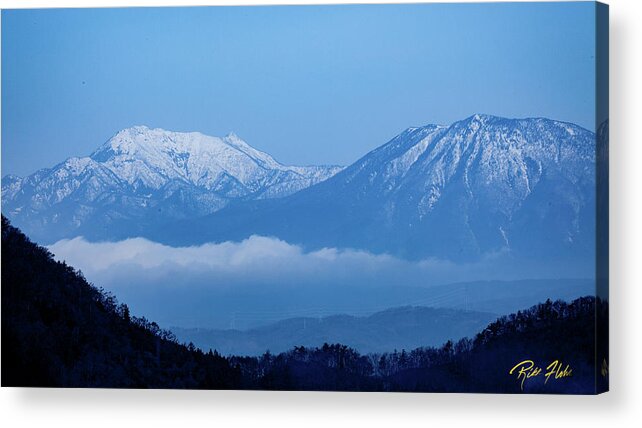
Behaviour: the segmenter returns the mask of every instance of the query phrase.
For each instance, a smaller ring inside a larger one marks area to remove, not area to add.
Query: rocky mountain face
[[[324,180],[341,170],[336,166],[314,166],[308,167],[284,166],[265,153],[255,149],[233,134],[221,138],[208,136],[198,133],[179,133],[139,126],[120,131],[88,157],[69,159],[49,169],[43,169],[27,177],[5,176],[2,181],[2,197],[3,213],[35,239],[45,243],[62,238],[84,234],[95,238],[112,238],[143,234],[146,228],[175,219],[198,217],[215,212],[236,199],[260,199],[282,197]]]
[[[473,261],[499,254],[508,254],[552,260],[568,257],[592,262],[595,236],[595,134],[573,124],[539,118],[516,120],[483,115],[476,115],[448,126],[431,125],[408,129],[326,181],[282,199],[231,204],[224,209],[191,223],[177,223],[173,227],[151,234],[154,239],[176,244],[243,239],[253,234],[275,236],[308,249],[328,247],[354,248],[416,259],[432,257],[457,261]]]

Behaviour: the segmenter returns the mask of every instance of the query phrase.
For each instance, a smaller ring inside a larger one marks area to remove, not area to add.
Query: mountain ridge
[[[151,239],[175,245],[204,242],[238,241],[252,234],[276,237],[312,250],[327,247],[352,248],[416,259],[434,257],[457,261],[473,261],[496,254],[511,253],[527,257],[561,257],[592,260],[595,211],[595,134],[577,125],[543,118],[525,119],[508,119],[487,115],[474,115],[448,126],[434,125],[408,128],[387,143],[370,152],[329,179],[279,200],[261,201],[238,201],[217,212],[189,223],[178,222],[149,235]],[[205,231],[196,236],[191,230]]]
[[[202,328],[194,329],[175,327],[169,328],[181,342],[192,342],[202,349],[216,349],[223,355],[261,355],[267,350],[273,353],[283,352],[296,346],[314,347],[327,343],[342,343],[362,353],[383,352],[393,349],[412,349],[422,346],[437,346],[449,340],[455,340],[473,336],[499,316],[492,313],[420,306],[404,306],[391,308],[365,316],[358,316],[343,314],[320,317],[300,317],[284,319],[270,324],[245,330],[228,329],[224,330]]]
[[[44,242],[81,235],[91,240],[115,240],[138,236],[171,245],[194,245],[210,242],[239,241],[252,235],[273,236],[308,250],[324,248],[351,248],[417,260],[433,257],[458,262],[472,262],[507,253],[520,259],[539,259],[550,265],[551,258],[563,265],[583,265],[570,275],[586,277],[594,255],[596,134],[571,123],[542,118],[510,119],[490,115],[476,114],[451,124],[410,127],[345,168],[310,167],[307,178],[300,178],[300,167],[279,167],[266,174],[262,166],[274,167],[276,161],[264,153],[245,163],[249,146],[232,134],[222,138],[141,128],[126,129],[93,153],[90,160],[68,160],[57,170],[63,178],[75,174],[90,184],[77,193],[80,207],[68,206],[67,186],[50,195],[58,205],[43,217],[39,212],[22,212],[44,202],[37,194],[29,204],[12,201],[21,182],[15,177],[3,178],[3,204],[10,218],[29,233]],[[229,169],[224,170],[206,159],[228,159]],[[138,147],[152,134],[159,145]],[[71,225],[66,228],[50,227],[62,217]],[[48,170],[41,170],[32,176],[39,184]],[[164,151],[176,134],[185,138]],[[158,164],[167,175],[159,179]],[[99,191],[95,188],[122,189],[117,191]],[[125,176],[125,185],[117,180]]]
[[[3,211],[16,223],[44,242],[49,242],[83,232],[83,227],[93,222],[105,230],[127,227],[136,231],[135,222],[141,222],[141,226],[158,221],[155,217],[166,220],[199,216],[213,212],[223,207],[232,200],[240,198],[271,198],[284,196],[328,178],[342,168],[338,166],[283,166],[268,154],[252,147],[233,133],[221,138],[208,136],[197,132],[181,133],[143,126],[136,126],[121,130],[86,157],[72,157],[50,168],[41,169],[26,177],[11,175],[3,177],[2,193]]]

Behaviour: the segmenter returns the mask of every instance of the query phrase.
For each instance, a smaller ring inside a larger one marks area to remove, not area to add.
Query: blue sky
[[[232,131],[285,164],[350,163],[408,127],[430,123],[450,123],[478,112],[511,117],[543,116],[573,122],[593,130],[594,106],[594,3],[580,3],[503,3],[349,6],[80,9],[2,11],[2,174],[24,175],[74,156],[87,155],[121,128],[141,124],[179,131],[197,131],[220,136]]]

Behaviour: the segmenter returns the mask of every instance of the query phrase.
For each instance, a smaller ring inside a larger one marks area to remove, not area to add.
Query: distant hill
[[[171,328],[179,340],[186,342],[192,342],[203,349],[215,349],[223,355],[259,355],[268,350],[274,353],[286,351],[296,346],[314,347],[327,343],[340,343],[351,347],[362,353],[383,352],[394,349],[411,349],[423,346],[437,346],[451,339],[459,339],[463,337],[472,337],[490,322],[497,318],[495,314],[460,310],[420,307],[401,307],[380,312],[364,317],[341,315],[316,318],[306,317],[288,319],[261,327],[244,331],[234,330],[186,329],[175,327]]]
[[[257,286],[246,289],[240,288],[231,293],[224,287],[211,287],[199,293],[182,293],[171,287],[138,287],[136,281],[129,281],[130,287],[120,286],[119,298],[126,300],[129,305],[165,327],[199,328],[221,330],[233,329],[242,330],[256,329],[285,319],[296,318],[317,318],[339,314],[358,316],[370,315],[392,307],[419,306],[491,313],[501,315],[512,313],[549,299],[570,301],[581,296],[594,294],[596,281],[587,279],[540,279],[542,280],[480,281],[421,287],[404,285],[376,286],[363,282],[338,286],[299,287]]]
[[[531,279],[507,281],[493,281],[495,280],[466,282],[434,286],[423,289],[421,297],[417,295],[416,304],[430,305],[458,309],[497,313],[503,315],[512,313],[532,306],[547,299],[571,301],[581,296],[594,294],[595,290],[595,280],[586,279],[559,278],[561,279]]]

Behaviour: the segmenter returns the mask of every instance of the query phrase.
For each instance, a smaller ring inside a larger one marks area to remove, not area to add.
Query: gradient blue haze
[[[456,121],[477,112],[513,117],[543,116],[573,122],[594,131],[594,41],[595,3],[569,3],[380,5],[353,6],[165,8],[26,10],[2,11],[2,174],[24,175],[71,157],[86,155],[120,129],[139,124],[181,131],[197,130],[214,136],[233,132],[286,164],[350,163],[409,126]]]

